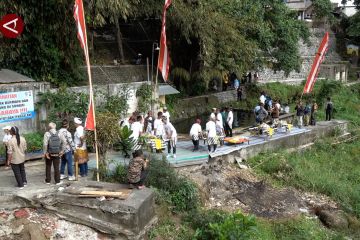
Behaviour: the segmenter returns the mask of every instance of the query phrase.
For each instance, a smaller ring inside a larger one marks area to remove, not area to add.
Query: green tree
[[[10,13],[15,13],[21,16],[25,22],[24,30],[21,36],[16,39],[9,39],[2,37],[0,43],[0,59],[1,67],[11,69],[33,78],[38,81],[48,81],[55,84],[65,84],[70,85],[82,79],[84,75],[79,71],[78,67],[82,62],[83,56],[76,35],[76,29],[72,12],[74,3],[74,0],[64,0],[60,1],[52,0],[34,0],[20,1],[4,0],[0,2],[0,16]]]
[[[317,19],[321,19],[325,17],[331,17],[331,13],[333,9],[332,4],[330,0],[312,0],[313,4],[315,16]]]

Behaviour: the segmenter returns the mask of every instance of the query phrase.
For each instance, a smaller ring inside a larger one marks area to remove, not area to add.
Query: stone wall
[[[236,101],[237,97],[236,90],[231,90],[229,91],[219,92],[207,95],[183,99],[176,104],[176,112],[173,113],[174,117],[172,118],[178,120],[182,119],[186,119],[190,117],[201,115],[204,113],[210,112],[212,107],[221,107],[225,105],[225,103],[229,102]]]
[[[310,44],[305,43],[302,41],[299,42],[299,49],[300,55],[302,59],[302,64],[299,72],[294,71],[290,72],[289,76],[285,75],[284,71],[280,71],[276,72],[269,68],[265,68],[259,71],[259,83],[278,82],[282,82],[290,84],[301,84],[307,77],[310,71],[313,61],[314,57],[316,53],[320,43],[325,33],[325,29],[319,28],[311,28],[310,31],[311,35],[309,39]],[[325,58],[324,63],[332,63],[341,61],[341,57],[336,53],[336,41],[335,34],[331,31],[329,31],[329,48]],[[328,77],[327,71],[321,71],[320,69],[319,79],[323,79]]]

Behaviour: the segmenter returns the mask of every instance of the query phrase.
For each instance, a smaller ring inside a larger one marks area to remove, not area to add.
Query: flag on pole
[[[165,0],[165,3],[163,8],[162,21],[162,25],[160,41],[160,51],[158,61],[158,68],[161,73],[164,80],[165,81],[167,81],[168,76],[169,72],[170,58],[166,40],[166,12],[167,8],[171,5],[171,0]]]
[[[89,56],[87,41],[86,27],[84,15],[84,11],[83,4],[82,0],[75,0],[74,12],[74,16],[76,23],[78,32],[77,33],[78,38],[80,42],[81,46],[84,51],[87,68],[88,75],[89,77],[90,89],[89,93],[90,93],[89,107],[86,120],[85,123],[85,129],[90,130],[95,130],[95,117],[93,101],[93,93],[92,89],[91,72]]]
[[[328,49],[329,39],[329,34],[327,31],[326,33],[322,40],[318,50],[315,57],[311,70],[307,78],[307,80],[303,90],[303,94],[308,93],[310,93],[313,89],[319,70],[320,66],[324,59],[326,53]]]

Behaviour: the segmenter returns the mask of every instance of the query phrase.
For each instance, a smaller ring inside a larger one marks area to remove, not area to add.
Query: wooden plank
[[[101,196],[116,197],[123,196],[130,193],[131,191],[132,190],[129,190],[125,191],[115,191],[117,192],[109,191],[82,191],[81,190],[80,195],[90,195]]]

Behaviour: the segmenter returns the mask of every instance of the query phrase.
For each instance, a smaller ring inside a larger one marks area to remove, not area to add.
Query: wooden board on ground
[[[70,187],[65,190],[65,192],[70,194],[77,195],[80,197],[101,197],[99,196],[112,197],[122,199],[127,199],[133,190],[129,189],[102,189],[91,187],[86,187],[78,188]]]

